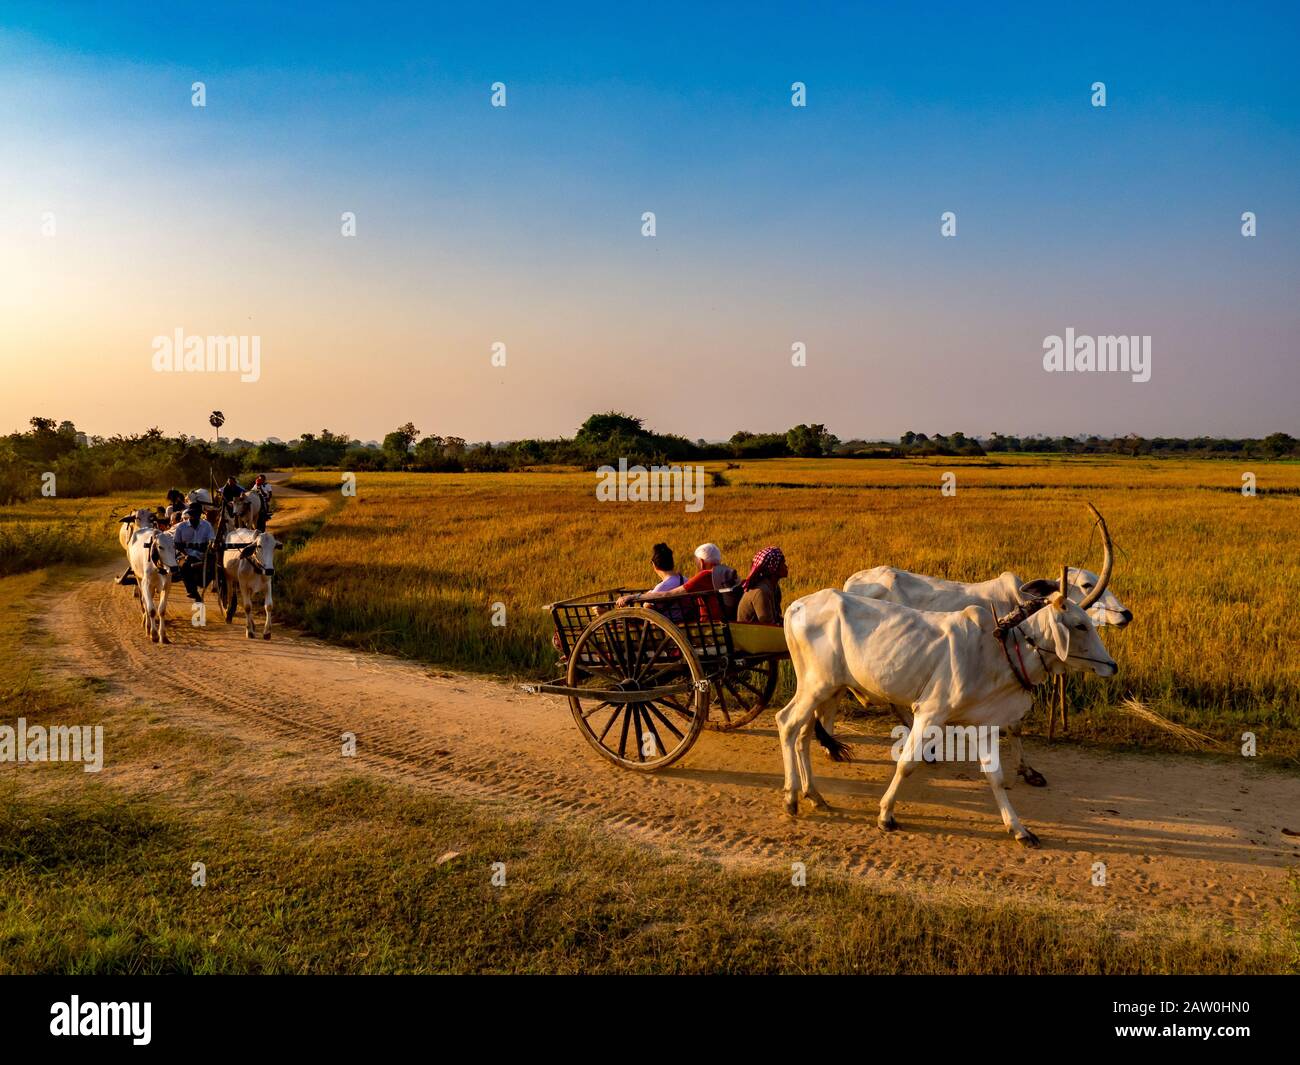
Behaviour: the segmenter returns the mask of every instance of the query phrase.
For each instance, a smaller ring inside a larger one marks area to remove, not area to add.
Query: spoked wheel
[[[654,771],[672,764],[690,749],[700,732],[708,714],[708,691],[699,661],[682,631],[661,615],[647,609],[629,608],[607,611],[584,630],[569,657],[567,685],[591,694],[568,696],[573,716],[586,740],[606,759],[629,770]]]
[[[710,715],[704,727],[716,731],[728,731],[749,724],[769,705],[776,689],[779,677],[779,661],[775,659],[752,659],[733,666],[712,681]]]

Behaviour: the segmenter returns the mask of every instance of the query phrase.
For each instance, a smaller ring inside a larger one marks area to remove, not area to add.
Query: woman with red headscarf
[[[780,580],[789,575],[783,551],[778,547],[766,547],[754,557],[750,573],[744,584],[745,591],[738,608],[737,622],[782,625]]]

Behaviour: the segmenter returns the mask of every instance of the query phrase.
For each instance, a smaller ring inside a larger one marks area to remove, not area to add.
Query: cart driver
[[[739,603],[737,620],[742,623],[781,625],[783,620],[780,581],[789,576],[787,562],[780,547],[770,546],[763,549],[754,557],[750,573],[744,584],[745,592]]]
[[[271,513],[272,495],[273,490],[264,474],[259,474],[255,479],[252,490],[260,495],[262,500],[262,505],[256,521],[257,531],[264,533],[267,521]]]
[[[188,598],[200,602],[204,573],[204,562],[208,546],[214,538],[214,532],[209,522],[203,518],[203,505],[195,501],[186,508],[186,519],[174,528],[174,539],[181,566],[181,575]]]
[[[245,490],[238,482],[235,476],[231,475],[227,479],[225,483],[219,491],[224,501],[227,505],[244,494]]]

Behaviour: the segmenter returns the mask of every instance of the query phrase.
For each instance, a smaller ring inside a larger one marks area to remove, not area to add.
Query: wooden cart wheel
[[[708,690],[698,688],[705,676],[692,646],[678,627],[652,610],[637,608],[612,609],[596,619],[580,635],[568,660],[567,685],[591,693],[582,697],[568,696],[573,716],[584,737],[604,758],[623,768],[652,772],[672,764],[689,750],[700,733],[708,714]],[[644,701],[610,701],[603,693],[641,692],[656,692]]]
[[[711,686],[710,715],[704,727],[716,731],[727,731],[741,727],[753,721],[769,704],[775,692],[779,677],[779,659],[768,658],[745,661],[714,678]]]

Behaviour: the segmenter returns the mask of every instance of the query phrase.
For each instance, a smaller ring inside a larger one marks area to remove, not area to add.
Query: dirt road
[[[102,679],[107,697],[152,701],[180,723],[188,717],[259,742],[268,740],[337,764],[343,732],[357,735],[359,765],[459,797],[486,797],[608,827],[645,841],[728,862],[761,863],[788,876],[791,861],[802,860],[915,890],[1024,896],[1035,901],[1177,913],[1249,926],[1277,914],[1287,894],[1287,870],[1300,864],[1300,840],[1282,830],[1300,831],[1300,777],[1239,761],[1099,753],[1030,743],[1031,762],[1051,781],[1045,790],[1016,786],[1010,795],[1023,819],[1044,841],[1041,850],[1023,850],[1004,832],[988,789],[972,766],[922,767],[906,784],[897,811],[902,830],[887,836],[875,828],[876,806],[891,770],[887,737],[840,731],[854,749],[855,763],[837,766],[814,752],[823,792],[838,810],[789,820],[780,810],[780,758],[769,713],[738,734],[705,733],[685,760],[657,775],[634,774],[607,765],[584,744],[561,699],[523,695],[508,685],[335,647],[279,627],[270,642],[245,640],[242,622],[227,626],[214,609],[208,628],[190,628],[186,600],[173,609],[169,648],[146,643],[129,589],[113,586],[110,566],[50,601],[43,624],[54,637],[53,664],[62,671]],[[1106,886],[1092,884],[1096,862],[1106,863]]]

